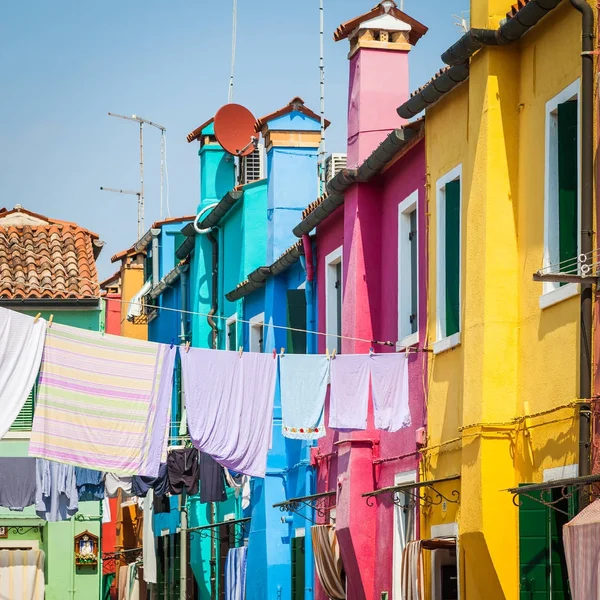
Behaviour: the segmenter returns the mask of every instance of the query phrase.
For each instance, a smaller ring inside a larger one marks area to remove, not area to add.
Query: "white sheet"
[[[45,583],[44,576],[44,552],[40,550],[0,550],[0,599],[29,600],[44,600]]]

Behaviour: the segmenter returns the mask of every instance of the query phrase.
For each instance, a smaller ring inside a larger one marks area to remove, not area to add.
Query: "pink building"
[[[420,121],[405,125],[395,110],[408,96],[408,53],[427,29],[396,8],[394,1],[386,0],[369,12],[338,27],[334,40],[350,40],[347,168],[327,183],[328,193],[308,208],[293,233],[305,236],[316,227],[316,271],[318,295],[318,330],[365,340],[357,341],[320,336],[319,351],[354,353],[403,351],[407,346],[413,351],[408,355],[411,426],[391,434],[374,429],[371,411],[367,430],[348,433],[330,431],[312,455],[318,474],[318,492],[336,491],[336,508],[332,512],[346,576],[347,599],[352,600],[376,600],[386,591],[389,597],[400,600],[400,561],[404,543],[416,535],[414,507],[406,510],[394,504],[392,491],[368,498],[362,495],[394,485],[418,481],[419,449],[419,430],[425,426],[425,411],[427,355],[424,351],[426,318],[426,219],[424,122]],[[327,598],[317,582],[316,600]],[[393,342],[390,346],[375,342]]]

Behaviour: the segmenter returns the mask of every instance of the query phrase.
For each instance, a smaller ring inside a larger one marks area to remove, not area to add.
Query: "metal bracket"
[[[320,517],[324,519],[329,516],[330,511],[336,508],[335,501],[336,492],[326,492],[310,496],[290,499],[284,502],[273,505],[274,508],[278,508],[282,512],[294,513],[308,521],[314,524],[320,524],[304,514],[304,508],[310,508]]]

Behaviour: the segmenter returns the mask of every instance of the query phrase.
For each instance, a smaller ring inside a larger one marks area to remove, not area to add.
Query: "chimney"
[[[408,99],[409,87],[408,53],[427,30],[425,26],[399,10],[394,0],[384,0],[369,12],[339,26],[334,35],[335,42],[348,38],[350,46],[349,58],[348,139],[347,161],[349,167],[354,168],[367,158],[392,130],[401,126],[405,122],[397,115],[396,108]]]
[[[262,118],[257,121],[257,130],[261,130],[267,154],[268,194],[268,230],[267,263],[271,264],[286,250],[298,240],[291,231],[301,219],[303,209],[318,196],[318,173],[317,164],[320,139],[320,117],[305,106],[302,98],[296,97],[281,109]]]
[[[234,157],[223,149],[217,141],[214,132],[214,119],[210,119],[204,126],[199,134],[200,148],[198,152],[200,159],[200,203],[198,207],[198,211],[205,207],[220,201],[235,185],[235,166]]]

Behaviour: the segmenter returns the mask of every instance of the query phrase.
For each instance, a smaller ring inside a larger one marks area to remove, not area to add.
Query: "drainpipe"
[[[305,292],[307,308],[307,329],[310,331],[316,331],[316,325],[314,295],[314,278],[315,274],[314,269],[313,254],[312,243],[308,234],[303,234],[302,238],[304,253],[304,258],[301,257],[301,263],[305,269],[306,277]],[[317,353],[316,340],[316,335],[312,334],[307,334],[307,353],[312,354]]]
[[[180,303],[182,311],[181,314],[181,333],[180,337],[182,342],[186,341],[187,330],[186,323],[187,325],[188,297],[188,279],[189,277],[188,270],[187,268],[180,273],[180,295],[181,293]]]
[[[207,233],[207,239],[212,243],[212,285],[211,296],[212,302],[207,321],[212,330],[212,340],[213,348],[217,350],[218,344],[218,328],[213,317],[216,313],[218,309],[218,301],[217,297],[218,285],[218,242],[211,229],[211,231]]]
[[[314,576],[314,558],[312,546],[312,529],[311,531],[310,520],[305,529],[305,581],[304,600],[313,600]],[[313,484],[314,476],[314,472],[310,465],[306,465],[305,477],[306,485],[305,494],[310,495],[314,493]],[[307,507],[308,517],[312,522],[314,519],[314,510],[309,504]]]
[[[573,7],[582,14],[582,79],[581,170],[581,254],[589,256],[593,249],[593,170],[594,158],[593,121],[594,83],[593,58],[594,16],[592,9],[585,0],[570,0]],[[590,430],[591,410],[590,402],[591,396],[591,341],[592,319],[592,287],[590,283],[581,284],[580,363],[580,398],[583,402],[579,410],[579,476],[590,475],[591,465],[590,448],[591,434]],[[580,502],[587,504],[582,493]]]
[[[188,526],[187,511],[187,497],[185,488],[181,496],[181,504],[180,511],[181,515],[180,532],[180,600],[187,600],[187,565],[188,561],[187,552],[187,530]]]

